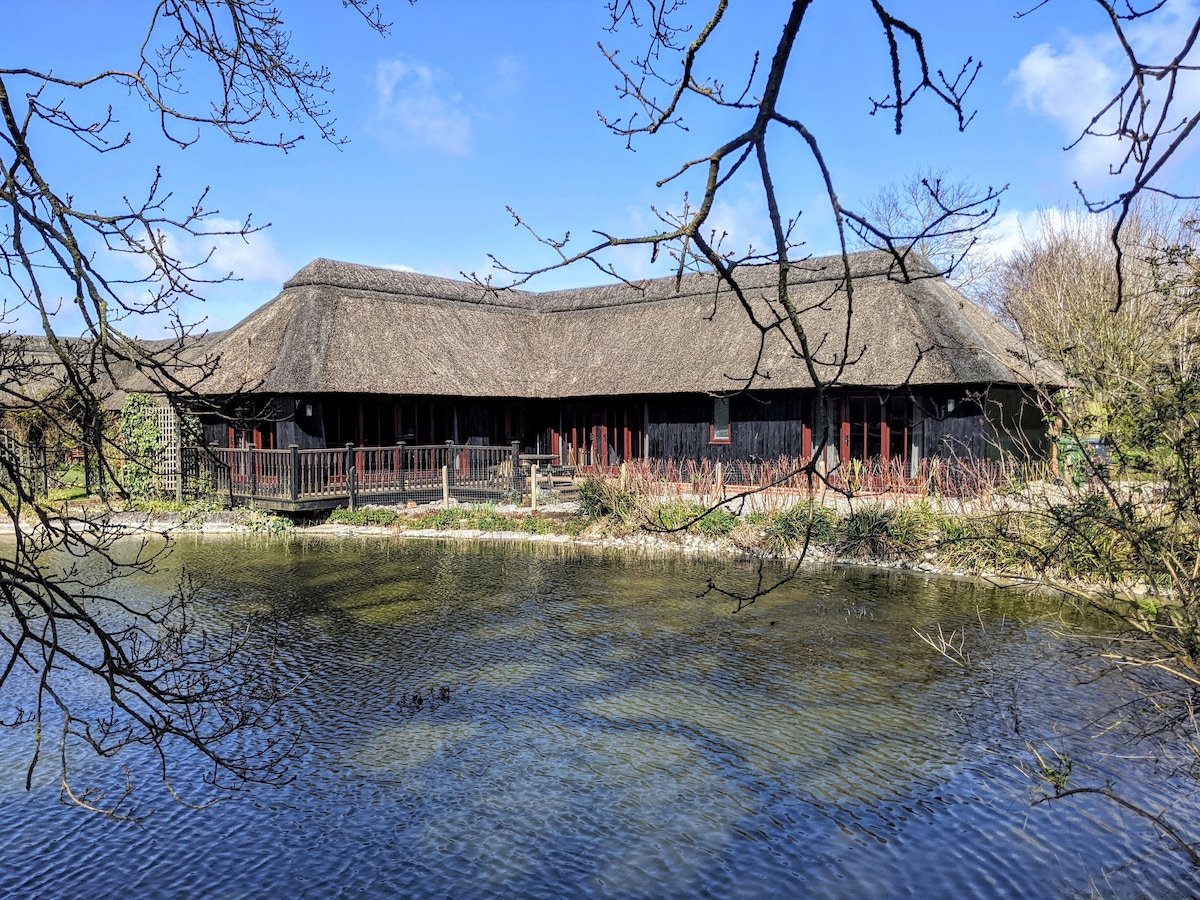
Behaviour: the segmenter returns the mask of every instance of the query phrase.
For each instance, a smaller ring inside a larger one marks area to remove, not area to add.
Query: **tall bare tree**
[[[988,287],[988,300],[1017,326],[1028,341],[1055,360],[1092,391],[1106,380],[1139,378],[1154,367],[1173,362],[1190,371],[1195,311],[1186,292],[1164,286],[1189,274],[1188,260],[1168,257],[1169,248],[1182,248],[1192,244],[1196,212],[1179,203],[1144,197],[1132,204],[1119,235],[1123,280],[1118,281],[1118,254],[1111,241],[1116,212],[1094,214],[1080,208],[1042,213],[1033,231],[1022,231],[1017,248],[995,266],[995,276]]]
[[[905,251],[905,246],[928,261],[958,289],[970,295],[979,295],[985,288],[996,264],[994,253],[996,234],[989,227],[994,221],[999,208],[999,200],[981,204],[978,199],[985,194],[965,180],[952,179],[946,170],[927,167],[908,176],[901,182],[886,186],[867,202],[866,213],[873,226],[888,236],[888,241],[881,241],[870,231],[864,231],[864,244],[869,247]]]
[[[80,444],[99,468],[109,458],[101,408],[113,391],[135,385],[186,405],[212,361],[187,355],[192,328],[181,316],[178,301],[204,292],[206,253],[189,258],[178,248],[196,245],[186,238],[253,232],[251,222],[231,232],[220,225],[206,193],[183,203],[173,195],[161,170],[147,172],[143,185],[124,185],[124,197],[106,209],[88,204],[69,164],[53,167],[37,154],[46,139],[67,140],[78,154],[116,154],[140,141],[162,140],[181,148],[214,136],[288,151],[311,129],[328,142],[339,141],[326,101],[330,72],[294,56],[282,13],[267,0],[176,0],[149,5],[139,52],[94,72],[0,66],[0,272],[4,285],[0,318],[39,321],[42,333],[37,339],[0,334],[0,405]],[[64,797],[111,814],[136,814],[125,792],[104,797],[73,784],[68,764],[78,743],[106,757],[134,742],[157,750],[158,774],[168,786],[180,758],[201,759],[217,790],[249,780],[277,781],[285,777],[291,734],[254,740],[246,732],[277,728],[282,683],[261,643],[256,654],[243,653],[247,633],[214,631],[191,616],[187,583],[170,599],[150,606],[121,599],[111,588],[123,575],[153,566],[157,553],[148,542],[131,546],[93,516],[67,514],[42,501],[14,455],[0,457],[6,476],[0,506],[15,530],[14,544],[0,556],[0,692],[10,725],[26,725],[36,739],[28,776],[46,759],[59,767]],[[146,316],[173,323],[173,338],[145,343],[132,337]],[[378,8],[367,0],[343,0],[376,33],[387,29]],[[126,131],[118,119],[147,120],[150,128]],[[107,104],[114,97],[125,104],[123,117]],[[113,473],[96,472],[102,488]]]

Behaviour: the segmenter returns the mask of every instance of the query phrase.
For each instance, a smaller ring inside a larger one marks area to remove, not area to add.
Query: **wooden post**
[[[619,482],[619,490],[623,492],[626,490],[628,473],[626,463],[622,462],[620,467]]]
[[[446,465],[448,484],[454,485],[454,473],[456,465],[454,443],[453,441],[446,441],[447,450],[446,457]]]
[[[173,438],[176,450],[175,463],[175,498],[177,503],[182,505],[183,499],[184,448],[183,441],[183,419],[177,412],[173,417],[174,424],[173,433]]]
[[[48,497],[49,493],[48,463],[47,448],[44,436],[39,440],[40,470],[40,481],[41,497]]]
[[[246,455],[251,502],[256,498],[257,490],[257,465],[255,457],[255,449],[252,445],[248,445],[246,449]]]
[[[350,511],[354,511],[356,507],[356,477],[354,453],[354,447],[353,443],[347,443],[345,453],[345,466],[348,495],[348,507]]]
[[[724,500],[724,483],[722,462],[718,460],[715,466],[715,487],[717,496],[720,500]]]
[[[290,498],[293,503],[298,502],[299,492],[300,466],[299,463],[299,448],[297,444],[293,443],[289,445],[290,461]]]
[[[442,479],[443,509],[449,509],[450,493],[450,488],[449,465],[443,465],[442,470]]]
[[[537,487],[538,463],[533,463],[530,468],[531,488],[531,511],[537,512]]]
[[[396,468],[399,487],[399,493],[404,494],[406,487],[405,467],[406,465],[406,442],[402,441],[398,443],[398,459]]]
[[[512,482],[511,489],[513,493],[521,493],[523,489],[523,478],[520,463],[520,444],[518,440],[511,443],[511,474]]]

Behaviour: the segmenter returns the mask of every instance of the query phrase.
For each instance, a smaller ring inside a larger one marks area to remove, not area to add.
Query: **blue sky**
[[[632,54],[645,40],[630,28],[609,35],[601,0],[427,0],[384,3],[392,33],[382,39],[334,0],[280,1],[298,55],[331,68],[335,92],[328,101],[348,144],[339,150],[310,136],[291,152],[233,145],[215,132],[183,151],[162,140],[134,99],[113,96],[122,126],[135,130],[132,147],[100,157],[46,135],[36,148],[53,182],[99,204],[139,190],[157,167],[181,201],[210,188],[206,206],[228,222],[251,221],[272,226],[249,240],[197,239],[183,250],[216,249],[210,272],[234,270],[242,282],[210,289],[203,306],[190,301],[185,313],[213,329],[227,327],[276,294],[285,278],[315,257],[325,257],[454,277],[487,270],[489,252],[518,269],[549,263],[548,251],[511,223],[509,205],[545,234],[585,240],[592,229],[632,235],[654,227],[650,207],[678,209],[684,185],[654,186],[686,159],[704,155],[742,126],[736,114],[693,103],[683,109],[688,129],[640,139],[632,153],[597,120],[597,109],[615,117],[628,112],[613,92],[616,76],[596,42]],[[1100,140],[1062,151],[1115,86],[1120,58],[1100,6],[1084,0],[1056,0],[1020,20],[1013,15],[1033,1],[893,2],[892,11],[923,31],[933,64],[954,72],[970,57],[984,62],[967,104],[979,112],[963,134],[948,111],[925,98],[912,110],[899,137],[887,116],[870,116],[870,97],[888,93],[890,76],[884,39],[867,0],[817,0],[801,36],[783,105],[822,141],[841,199],[853,205],[924,166],[982,186],[1007,186],[997,225],[1003,246],[1040,211],[1071,204],[1074,179],[1099,195],[1114,181],[1105,174],[1114,147]],[[0,46],[6,66],[49,67],[69,77],[130,66],[153,3],[44,0],[7,10]],[[778,0],[734,1],[706,69],[732,84],[743,80],[756,47],[769,59],[789,4]],[[799,145],[783,139],[774,152],[777,177],[809,251],[819,254],[836,249],[816,171]],[[715,212],[733,242],[761,244],[766,231],[760,198],[750,185],[734,183]],[[1199,14],[1192,0],[1171,0],[1153,26],[1134,30],[1134,39],[1147,51],[1179,39]],[[597,282],[596,270],[582,266],[545,277],[534,285],[549,288]],[[645,250],[619,255],[621,270],[635,277],[654,273]],[[1183,191],[1194,160],[1185,152],[1165,178]],[[687,9],[699,20],[716,2],[695,0]]]

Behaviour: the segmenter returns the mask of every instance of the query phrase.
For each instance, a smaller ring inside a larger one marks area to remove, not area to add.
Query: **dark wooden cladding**
[[[784,455],[796,457],[811,449],[812,398],[798,392],[779,392],[772,394],[737,395],[729,398],[729,442],[713,441],[713,398],[709,396],[656,397],[648,401],[650,423],[647,430],[650,457],[664,459],[687,459],[738,460],[775,458]]]
[[[700,394],[554,399],[318,395],[276,398],[267,405],[271,416],[249,420],[242,409],[225,421],[205,423],[205,436],[211,446],[318,449],[347,446],[430,445],[509,445],[515,441],[525,453],[553,454],[562,464],[577,466],[612,466],[639,458],[718,461],[808,457],[821,442],[813,391],[787,390],[731,395],[727,401]],[[828,395],[824,427],[827,431],[830,463],[880,458],[912,468],[920,458],[995,458],[998,448],[1024,447],[1027,456],[1044,446],[1045,429],[1035,403],[1017,388],[1003,388],[989,396],[986,386],[906,391],[838,391]],[[726,401],[728,405],[728,440],[724,438]]]
[[[321,400],[314,398],[293,398],[291,402],[291,415],[280,419],[277,425],[278,446],[285,448],[294,444],[301,449],[320,449],[325,447],[322,405]],[[287,400],[278,404],[286,408]]]
[[[918,413],[922,418],[923,457],[949,460],[957,458],[985,459],[989,457],[989,446],[994,444],[994,432],[989,426],[980,403],[977,399],[942,395],[924,398],[918,405]]]

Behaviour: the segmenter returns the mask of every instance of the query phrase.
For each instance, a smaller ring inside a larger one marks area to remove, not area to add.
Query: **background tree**
[[[325,101],[331,73],[291,54],[290,34],[278,9],[264,0],[176,0],[152,5],[136,55],[94,73],[0,67],[0,268],[4,320],[33,315],[43,329],[39,338],[0,334],[0,405],[87,449],[89,458],[107,469],[103,407],[112,392],[137,387],[185,407],[214,362],[190,351],[192,325],[180,318],[178,300],[204,292],[206,255],[186,256],[187,238],[228,234],[205,192],[189,202],[174,197],[160,168],[109,207],[89,205],[87,185],[75,183],[71,166],[53,169],[39,158],[38,148],[52,141],[72,142],[78,154],[118,154],[138,141],[159,140],[180,148],[216,134],[235,142],[290,150],[309,128],[329,142],[339,141]],[[112,588],[124,574],[151,568],[162,544],[123,542],[94,515],[71,514],[43,502],[11,456],[3,456],[8,486],[0,492],[0,506],[16,530],[13,547],[0,557],[0,687],[9,725],[27,725],[36,739],[27,781],[44,758],[59,766],[64,797],[115,814],[134,814],[127,789],[107,798],[73,785],[68,765],[77,744],[109,757],[130,742],[149,744],[158,752],[158,776],[170,787],[175,766],[184,758],[206,769],[216,790],[247,780],[283,779],[294,733],[283,727],[282,738],[256,740],[246,732],[278,727],[283,686],[263,638],[232,628],[199,624],[189,612],[192,589],[184,582],[174,596],[150,607],[122,601]],[[154,343],[134,339],[139,321],[170,322],[172,338]],[[386,29],[378,8],[364,0],[343,0],[376,33]],[[244,237],[254,229],[248,216],[233,233]],[[82,683],[96,687],[95,696],[67,686]],[[98,475],[100,486],[115,478],[109,470]]]
[[[999,208],[999,199],[980,204],[979,198],[987,194],[966,181],[951,179],[946,169],[925,168],[908,176],[901,183],[888,185],[866,204],[866,216],[877,231],[860,229],[865,246],[900,253],[916,253],[928,260],[954,286],[970,296],[978,296],[984,291],[997,264],[994,254],[996,235],[991,228]],[[888,237],[880,239],[879,231]]]
[[[1143,200],[1133,204],[1119,234],[1124,294],[1121,299],[1117,274],[1118,254],[1110,238],[1117,219],[1115,213],[1092,214],[1080,208],[1042,213],[1033,232],[1021,231],[1018,247],[997,265],[986,298],[1018,327],[1024,337],[1094,393],[1105,380],[1139,377],[1157,365],[1170,362],[1191,369],[1189,336],[1194,329],[1193,311],[1178,276],[1187,274],[1186,260],[1168,249],[1188,246],[1196,214],[1177,203]]]

